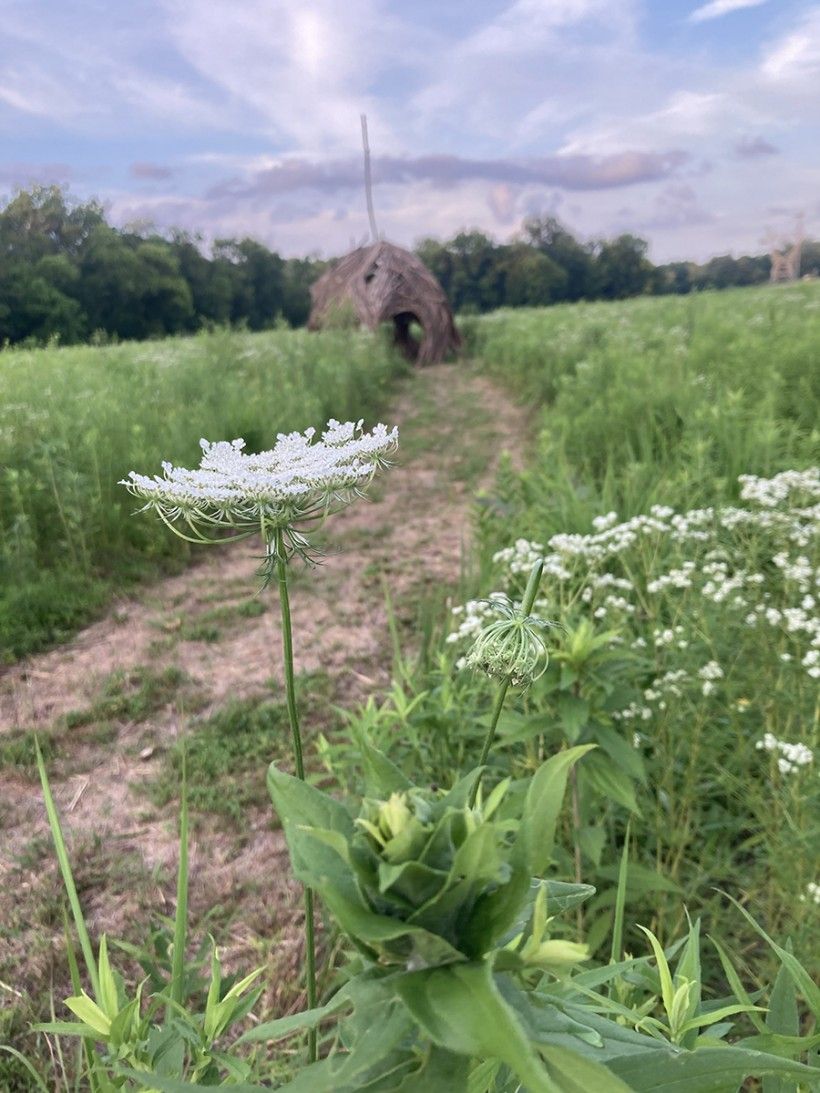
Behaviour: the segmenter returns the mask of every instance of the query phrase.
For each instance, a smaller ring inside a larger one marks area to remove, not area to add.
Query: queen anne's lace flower
[[[397,446],[398,431],[379,424],[370,433],[362,431],[362,421],[341,423],[331,418],[320,440],[314,441],[315,429],[278,435],[274,448],[255,454],[244,453],[245,440],[210,442],[201,439],[202,457],[199,468],[193,470],[162,463],[163,475],[150,477],[132,471],[120,484],[146,503],[141,511],[154,510],[176,533],[195,542],[214,542],[213,531],[225,528],[239,537],[260,532],[270,551],[276,533],[284,533],[289,554],[306,554],[308,543],[294,525],[319,518],[361,496],[364,489]]]

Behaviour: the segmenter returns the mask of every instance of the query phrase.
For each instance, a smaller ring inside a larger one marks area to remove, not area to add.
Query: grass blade
[[[46,771],[38,739],[34,737],[38,769],[42,787],[47,815],[62,877],[86,966],[95,997],[99,997],[99,981],[96,961],[80,904],[58,815]]]

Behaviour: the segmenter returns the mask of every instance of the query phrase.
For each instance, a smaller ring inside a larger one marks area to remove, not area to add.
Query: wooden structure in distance
[[[415,254],[384,240],[380,240],[350,252],[323,274],[311,288],[312,306],[307,329],[315,330],[335,325],[351,314],[362,325],[374,331],[382,323],[393,322],[395,342],[408,358],[420,365],[440,362],[458,350],[461,342],[446,295],[435,277]]]

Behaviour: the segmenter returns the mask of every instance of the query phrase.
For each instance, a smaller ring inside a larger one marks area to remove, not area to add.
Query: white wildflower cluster
[[[685,561],[680,568],[673,569],[648,583],[647,588],[648,593],[656,593],[666,588],[686,589],[692,587],[692,576],[696,568],[696,563],[689,561]]]
[[[630,650],[653,652],[658,667],[678,668],[668,660],[688,649],[692,655],[707,642],[702,609],[727,613],[732,626],[773,626],[791,641],[789,651],[779,650],[774,654],[783,663],[793,663],[814,680],[820,677],[820,567],[816,559],[816,546],[820,540],[820,468],[804,471],[786,471],[769,479],[747,476],[740,478],[742,497],[747,506],[703,507],[677,513],[670,505],[653,505],[647,513],[623,521],[614,510],[593,519],[591,533],[556,534],[545,543],[520,539],[494,556],[502,577],[497,587],[514,589],[536,560],[543,559],[549,603],[544,610],[553,615],[566,604],[583,607],[592,618],[620,634],[620,639]],[[688,684],[707,697],[716,691],[717,680],[699,675],[694,670]],[[451,640],[455,642],[472,635],[469,606]],[[621,712],[624,720],[643,718],[641,705]],[[687,629],[676,621],[664,624],[660,619],[692,619]],[[641,632],[647,617],[655,627]],[[658,691],[657,679],[648,690]]]
[[[811,764],[814,758],[812,750],[806,745],[802,743],[794,743],[778,740],[772,733],[768,732],[756,744],[756,749],[776,753],[778,769],[784,774],[796,773],[800,768]]]
[[[809,882],[806,886],[806,891],[804,895],[801,895],[801,901],[805,902],[807,898],[816,904],[820,905],[820,883],[814,882]]]
[[[653,715],[651,707],[633,702],[627,707],[622,710],[613,712],[612,716],[614,720],[619,721],[642,720],[646,721],[650,720]],[[633,747],[639,745],[633,741]]]
[[[681,649],[687,648],[689,643],[683,636],[685,631],[683,626],[678,625],[662,629],[658,628],[653,631],[653,640],[656,648],[674,645]],[[633,647],[637,648],[645,646],[645,641],[638,639],[641,643],[633,642]]]
[[[465,604],[457,606],[452,609],[453,616],[460,619],[458,626],[447,636],[446,641],[452,644],[474,639],[488,620],[495,617],[494,602],[506,602],[508,598],[505,592],[492,592],[486,599],[476,600],[469,600]]]
[[[708,696],[714,692],[716,688],[716,682],[724,677],[723,669],[717,661],[712,660],[698,670],[698,676],[702,682],[701,690],[704,696]]]
[[[278,435],[274,448],[255,454],[245,454],[243,439],[212,443],[201,439],[202,456],[199,468],[192,470],[162,463],[163,476],[149,477],[132,471],[121,484],[146,503],[143,510],[154,510],[173,530],[199,541],[213,541],[206,533],[226,528],[243,535],[259,531],[268,542],[276,530],[286,531],[297,549],[304,540],[292,527],[297,522],[319,518],[356,498],[394,451],[398,441],[398,431],[379,424],[370,432],[363,432],[362,421],[341,423],[331,418],[320,440],[315,440],[315,429]]]
[[[644,697],[647,702],[657,702],[660,710],[666,709],[667,705],[666,698],[670,696],[677,698],[683,697],[684,692],[683,688],[689,680],[689,673],[684,669],[677,669],[668,671],[653,680],[649,687],[644,690]]]
[[[750,500],[763,507],[771,508],[786,503],[794,492],[806,498],[820,501],[820,468],[810,468],[805,471],[788,470],[780,473],[768,480],[751,475],[741,475],[739,479],[741,486],[741,499]]]

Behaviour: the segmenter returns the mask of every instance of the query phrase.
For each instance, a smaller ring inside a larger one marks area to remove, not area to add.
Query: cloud
[[[689,22],[696,23],[715,19],[736,11],[760,6],[768,0],[712,0],[694,10],[688,17]]]
[[[735,155],[741,159],[750,159],[774,155],[779,153],[779,149],[760,136],[755,137],[746,136],[736,143],[734,150]]]
[[[0,186],[7,187],[12,189],[29,187],[35,185],[65,184],[74,177],[75,173],[71,166],[61,163],[53,164],[12,163],[0,165]]]
[[[688,184],[669,184],[655,197],[652,215],[640,222],[639,226],[641,230],[663,230],[705,225],[714,223],[715,215],[702,207],[694,190]]]
[[[820,7],[809,11],[793,31],[769,48],[761,66],[761,74],[770,85],[776,85],[808,91],[812,98],[816,109],[817,95],[816,81],[820,76]]]
[[[561,155],[516,159],[482,159],[440,154],[411,157],[379,156],[372,159],[373,177],[375,185],[399,185],[422,181],[432,184],[435,189],[448,189],[466,182],[479,180],[494,184],[557,186],[569,190],[595,190],[617,188],[667,178],[689,160],[687,153],[673,150],[665,152],[626,151],[603,156],[581,155]],[[210,200],[231,199],[257,200],[301,190],[316,190],[327,193],[361,188],[363,171],[360,160],[354,157],[323,161],[297,157],[287,159],[246,179],[230,179],[213,186],[206,195]]]
[[[130,165],[130,175],[135,178],[143,180],[166,180],[172,177],[173,171],[169,167],[147,162],[135,162]]]

